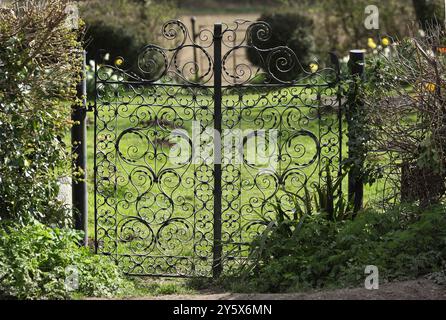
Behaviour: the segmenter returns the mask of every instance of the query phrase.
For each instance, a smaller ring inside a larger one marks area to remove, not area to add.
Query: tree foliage
[[[378,34],[390,34],[401,37],[407,34],[407,23],[414,15],[414,10],[411,0],[379,0],[371,2],[367,0],[321,0],[313,1],[291,0],[282,0],[284,7],[291,11],[298,12],[312,18],[314,22],[313,34],[315,41],[317,53],[325,53],[333,50],[341,53],[345,53],[352,49],[361,49],[366,47],[368,37],[375,36]],[[365,27],[364,23],[368,15],[364,10],[370,5],[377,5],[379,12],[379,30],[369,30]]]
[[[444,1],[440,0],[412,0],[414,9],[418,20],[421,26],[424,30],[428,29],[433,26],[443,26],[444,16]]]
[[[113,0],[105,1],[93,0],[82,4],[80,8],[81,16],[86,24],[86,37],[88,58],[93,59],[97,57],[99,51],[103,49],[113,57],[120,56],[124,57],[128,61],[134,61],[137,53],[142,47],[152,42],[156,42],[162,26],[165,22],[171,19],[175,16],[175,8],[171,1],[145,1],[123,0]]]

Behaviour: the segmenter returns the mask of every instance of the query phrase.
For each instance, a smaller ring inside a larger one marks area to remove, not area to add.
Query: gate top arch
[[[216,36],[212,30],[208,28],[200,30],[195,39],[191,34],[185,24],[179,20],[170,20],[161,27],[161,34],[166,46],[151,44],[144,46],[138,53],[135,60],[127,62],[125,57],[120,56],[113,59],[111,63],[101,63],[97,71],[99,81],[112,81],[114,76],[123,81],[128,81],[195,86],[213,86],[214,68],[221,68],[222,86],[277,85],[287,86],[300,85],[331,85],[337,83],[339,75],[339,62],[337,57],[334,53],[330,53],[331,66],[320,68],[316,71],[312,71],[309,65],[303,65],[293,50],[286,46],[268,47],[268,41],[274,31],[267,22],[261,21],[236,20],[231,25],[223,23],[221,37]],[[230,62],[233,55],[250,50],[257,58],[257,65],[243,61],[230,68]],[[189,59],[183,61],[180,55],[189,50],[204,57],[205,64],[201,67],[196,61]],[[216,41],[220,41],[222,48],[222,61],[215,61],[212,49]],[[105,62],[102,55],[96,60]],[[319,68],[319,63],[315,60],[310,63],[316,63]],[[247,29],[241,31],[242,26]],[[290,78],[290,74],[296,75]]]

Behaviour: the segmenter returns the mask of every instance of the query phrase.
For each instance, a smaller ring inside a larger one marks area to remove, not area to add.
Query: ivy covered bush
[[[66,23],[66,1],[32,1],[17,1],[10,8],[0,10],[0,220],[12,220],[25,223],[33,218],[46,223],[64,224],[68,222],[61,203],[56,200],[58,192],[57,178],[70,167],[69,155],[62,142],[70,126],[70,108],[75,99],[78,77],[81,45],[78,32],[69,28]]]

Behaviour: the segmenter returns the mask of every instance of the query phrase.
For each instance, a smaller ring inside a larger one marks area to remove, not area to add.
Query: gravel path
[[[422,279],[418,280],[382,284],[378,290],[367,290],[363,288],[343,289],[328,291],[321,291],[302,293],[276,294],[248,294],[224,293],[184,295],[170,295],[151,297],[139,297],[136,299],[159,300],[413,300],[417,299],[422,300],[446,300],[446,287],[440,286],[429,280]]]

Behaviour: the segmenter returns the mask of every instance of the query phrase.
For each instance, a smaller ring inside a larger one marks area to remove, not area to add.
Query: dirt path
[[[246,294],[224,293],[207,294],[185,295],[171,295],[151,297],[144,297],[141,299],[154,300],[413,300],[417,299],[424,300],[446,300],[446,287],[437,285],[429,280],[421,279],[410,281],[389,283],[381,285],[378,290],[367,290],[363,288],[343,289],[328,291],[282,294]]]

